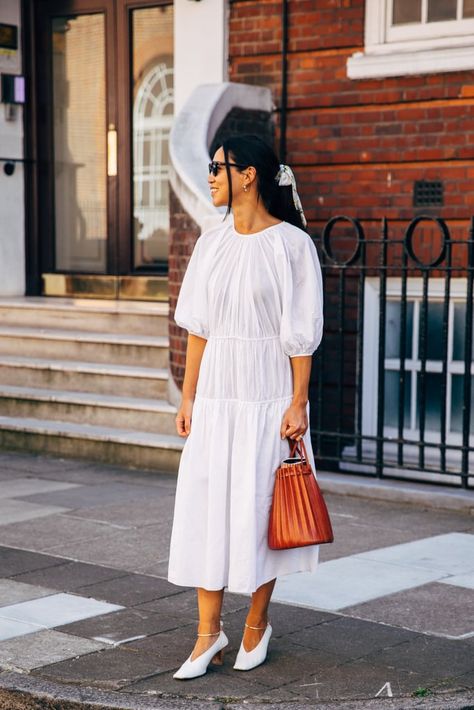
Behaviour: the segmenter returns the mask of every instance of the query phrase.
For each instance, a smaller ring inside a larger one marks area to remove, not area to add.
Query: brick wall
[[[178,326],[174,321],[174,314],[180,287],[187,265],[200,231],[198,226],[185,211],[171,187],[170,188],[170,231],[168,284],[169,282],[169,315],[170,369],[175,382],[181,390],[184,377],[187,339],[187,332]]]
[[[392,220],[405,220],[417,214],[412,205],[414,180],[443,180],[445,192],[445,206],[434,210],[442,217],[465,222],[474,209],[474,194],[470,187],[474,173],[474,72],[460,72],[366,80],[350,80],[346,73],[346,58],[363,49],[365,0],[289,0],[288,108],[287,119],[287,161],[295,170],[303,203],[310,227],[316,235],[326,220],[339,213],[378,221],[382,213]],[[230,80],[270,86],[279,107],[281,90],[281,3],[270,0],[232,0],[230,16]]]

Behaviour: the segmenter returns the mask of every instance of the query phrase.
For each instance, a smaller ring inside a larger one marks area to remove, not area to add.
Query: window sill
[[[418,74],[430,74],[442,72],[464,71],[474,69],[474,53],[472,45],[468,46],[457,46],[406,50],[396,49],[387,44],[376,46],[365,53],[357,52],[347,59],[347,75],[351,79],[377,78]]]

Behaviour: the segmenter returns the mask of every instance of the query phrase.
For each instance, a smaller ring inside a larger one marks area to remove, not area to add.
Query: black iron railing
[[[384,220],[363,222],[344,216],[335,216],[315,239],[319,250],[324,279],[325,305],[325,335],[315,358],[310,394],[312,435],[319,468],[385,477],[421,480],[469,487],[474,485],[473,303],[474,289],[474,218],[448,226],[441,218],[420,214],[405,226]]]

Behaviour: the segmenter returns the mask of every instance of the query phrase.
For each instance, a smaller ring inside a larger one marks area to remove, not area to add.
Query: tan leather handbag
[[[272,502],[269,519],[268,536],[268,544],[271,549],[286,549],[333,542],[334,538],[330,519],[326,504],[308,459],[303,439],[299,441],[295,440],[290,448],[290,456],[281,463],[276,472]]]

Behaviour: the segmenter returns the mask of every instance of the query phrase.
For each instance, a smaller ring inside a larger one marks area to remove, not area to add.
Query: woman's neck
[[[237,231],[243,234],[251,234],[262,230],[279,223],[281,220],[273,216],[266,210],[261,201],[257,202],[248,200],[243,204],[232,205],[232,210],[234,221],[234,225]]]

